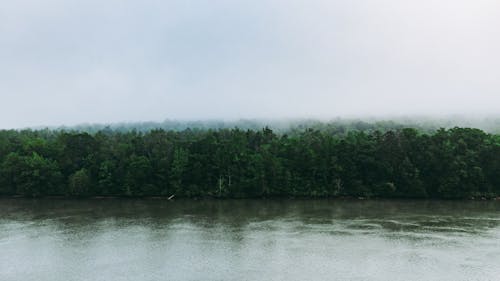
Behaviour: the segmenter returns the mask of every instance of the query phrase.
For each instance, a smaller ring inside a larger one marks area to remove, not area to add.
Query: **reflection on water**
[[[433,201],[278,200],[252,200],[202,201],[182,200],[174,201],[152,200],[55,200],[1,199],[0,207],[0,280],[185,280],[441,280],[497,280],[500,275],[500,202]]]

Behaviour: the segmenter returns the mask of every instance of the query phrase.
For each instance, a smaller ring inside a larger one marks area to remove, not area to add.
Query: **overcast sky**
[[[0,0],[0,128],[84,123],[176,119],[215,119],[306,117],[331,118],[341,116],[434,114],[478,113],[487,114],[500,112],[500,0],[205,0],[18,0],[14,1]]]

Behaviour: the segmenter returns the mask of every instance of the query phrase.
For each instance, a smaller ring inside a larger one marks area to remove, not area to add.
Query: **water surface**
[[[174,201],[109,199],[105,200],[15,199],[0,199],[0,281],[19,280],[27,281],[110,280],[301,280],[441,280],[500,280],[500,202],[442,201],[375,201],[335,200],[230,200],[224,201],[202,200],[178,200]]]

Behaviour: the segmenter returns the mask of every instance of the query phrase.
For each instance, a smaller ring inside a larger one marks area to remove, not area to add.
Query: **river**
[[[500,202],[490,201],[327,200],[140,200],[114,199],[90,200],[37,199],[0,199],[0,280],[40,281],[121,280],[147,281],[166,280],[365,280],[427,280],[452,281],[467,280],[499,280],[500,276]]]

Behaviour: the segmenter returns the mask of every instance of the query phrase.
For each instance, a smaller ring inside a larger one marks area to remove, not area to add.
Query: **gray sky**
[[[328,118],[343,116],[479,113],[500,113],[500,1],[496,0],[242,0],[79,0],[0,0],[0,128],[97,122],[138,121],[172,119],[215,119],[307,117]]]

